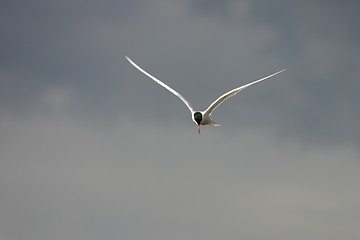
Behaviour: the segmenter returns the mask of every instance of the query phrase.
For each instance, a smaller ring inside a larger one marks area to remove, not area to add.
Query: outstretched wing
[[[192,106],[191,105],[183,96],[173,89],[158,79],[151,75],[141,68],[136,64],[128,57],[126,55],[126,59],[136,68],[144,74],[153,80],[166,89],[181,99],[186,105],[189,109],[192,114],[194,111]]]
[[[280,71],[263,78],[247,84],[240,87],[234,89],[222,95],[211,104],[205,111],[206,114],[211,115],[212,111],[214,110],[227,99],[235,95],[239,92],[252,85],[256,83],[260,82],[276,75],[286,70],[287,69],[284,69]]]

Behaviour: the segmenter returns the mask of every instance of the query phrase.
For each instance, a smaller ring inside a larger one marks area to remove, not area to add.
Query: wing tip
[[[136,64],[135,63],[135,62],[131,60],[128,56],[125,56],[125,57],[130,64],[137,68],[141,71],[144,71]]]

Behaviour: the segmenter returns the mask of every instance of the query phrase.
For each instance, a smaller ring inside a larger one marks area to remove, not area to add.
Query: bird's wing
[[[178,97],[184,102],[191,112],[192,114],[194,111],[194,110],[190,103],[180,94],[176,91],[158,79],[151,75],[141,68],[136,64],[128,57],[126,55],[126,59],[136,68],[144,74],[153,80],[166,89]]]
[[[235,95],[239,92],[252,85],[256,83],[260,82],[276,75],[286,70],[287,69],[284,69],[268,76],[255,81],[242,86],[234,89],[222,95],[211,104],[205,111],[206,114],[211,115],[212,111],[214,110],[227,99]]]

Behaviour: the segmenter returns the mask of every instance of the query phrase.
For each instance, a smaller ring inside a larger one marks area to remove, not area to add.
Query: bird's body
[[[197,123],[199,125],[206,125],[221,126],[213,121],[212,120],[209,114],[208,115],[206,111],[196,111],[198,112],[194,112],[193,116],[192,114],[193,121]]]
[[[190,103],[180,94],[176,91],[161,81],[151,75],[141,68],[130,59],[126,56],[127,60],[136,68],[144,74],[153,80],[166,89],[171,92],[182,100],[191,112],[193,122],[198,125],[198,131],[200,134],[200,125],[205,125],[220,126],[216,123],[210,117],[213,111],[222,103],[227,99],[241,91],[249,86],[262,81],[278,74],[286,70],[284,69],[280,71],[258,80],[244,85],[240,87],[234,89],[222,95],[218,98],[212,103],[210,105],[206,110],[202,111],[198,111],[194,110]]]

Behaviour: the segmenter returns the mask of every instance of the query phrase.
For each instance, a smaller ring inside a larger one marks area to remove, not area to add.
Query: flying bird
[[[202,111],[196,111],[186,99],[179,93],[167,85],[144,70],[135,63],[128,57],[126,55],[126,59],[136,68],[141,72],[150,78],[169,91],[181,99],[189,109],[191,113],[193,122],[197,125],[199,135],[200,133],[200,126],[203,125],[221,126],[213,121],[210,116],[215,109],[227,99],[237,94],[237,93],[254,84],[260,82],[276,75],[286,70],[286,69],[279,71],[268,76],[255,81],[244,85],[229,91],[218,98],[213,102],[210,105],[206,110]]]

